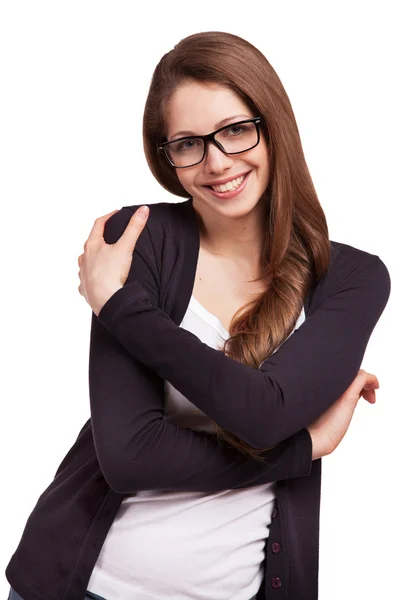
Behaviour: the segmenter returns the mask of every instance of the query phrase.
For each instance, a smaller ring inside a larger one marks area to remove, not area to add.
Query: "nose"
[[[204,159],[204,166],[205,170],[209,173],[221,173],[228,169],[232,166],[233,162],[233,158],[221,151],[216,144],[209,140],[206,147],[206,151]]]

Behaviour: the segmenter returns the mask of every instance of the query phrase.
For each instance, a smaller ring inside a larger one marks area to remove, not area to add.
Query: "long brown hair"
[[[262,276],[258,279],[268,283],[268,289],[256,299],[245,304],[234,316],[229,332],[230,338],[225,341],[224,352],[237,361],[258,368],[291,333],[301,312],[305,298],[310,288],[328,269],[330,258],[330,245],[326,218],[317,196],[305,159],[295,118],[289,99],[277,74],[264,55],[250,43],[235,35],[222,32],[202,32],[184,38],[170,51],[162,57],[153,74],[145,107],[143,121],[143,139],[146,158],[153,175],[164,188],[177,196],[188,197],[188,193],[181,185],[175,171],[156,148],[166,137],[166,109],[171,96],[179,86],[191,80],[228,86],[242,98],[255,115],[260,116],[268,145],[269,161],[269,181],[265,196],[267,216],[262,257]],[[258,459],[267,449],[256,449],[214,422],[217,435],[246,454]]]

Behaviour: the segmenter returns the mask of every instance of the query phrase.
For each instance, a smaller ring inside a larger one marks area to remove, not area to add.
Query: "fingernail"
[[[138,211],[138,217],[143,220],[145,220],[147,217],[149,212],[149,208],[146,206],[142,206]]]

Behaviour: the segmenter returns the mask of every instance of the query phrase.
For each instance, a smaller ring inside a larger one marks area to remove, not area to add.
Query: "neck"
[[[203,249],[210,254],[235,262],[240,262],[255,266],[260,263],[263,247],[266,223],[265,199],[263,197],[251,212],[243,216],[233,218],[217,214],[205,204],[199,205],[193,198],[193,203],[199,223],[200,233],[200,242]]]

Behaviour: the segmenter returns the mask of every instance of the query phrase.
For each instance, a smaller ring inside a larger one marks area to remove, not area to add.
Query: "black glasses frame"
[[[261,117],[254,117],[229,124],[222,127],[213,132],[203,136],[199,135],[186,136],[170,141],[163,142],[158,146],[158,150],[163,152],[170,165],[176,168],[186,168],[194,166],[201,163],[204,159],[206,153],[207,143],[210,142],[214,143],[224,154],[229,155],[239,154],[247,151],[257,146],[260,140],[260,129]],[[256,126],[257,136],[257,142],[251,147],[239,152],[227,152],[215,138],[216,134],[225,129],[249,122],[254,122]],[[204,148],[202,159],[190,165],[180,166],[175,165],[167,153],[167,146],[169,145],[185,139],[202,139]]]

